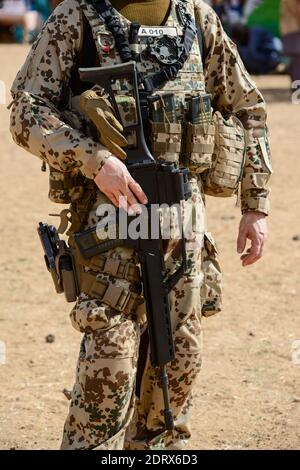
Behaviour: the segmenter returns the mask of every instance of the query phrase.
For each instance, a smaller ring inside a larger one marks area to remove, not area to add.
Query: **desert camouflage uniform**
[[[171,403],[175,419],[175,433],[163,436],[164,425],[161,388],[158,383],[156,371],[147,360],[139,387],[139,397],[135,399],[136,372],[140,337],[145,325],[144,305],[138,305],[129,313],[120,312],[101,301],[82,293],[71,313],[71,320],[74,327],[84,334],[81,346],[69,415],[64,430],[62,449],[123,449],[125,435],[128,448],[152,448],[165,446],[174,449],[180,448],[190,436],[190,416],[193,386],[201,366],[201,287],[203,283],[202,253],[205,224],[204,198],[199,174],[191,174],[193,198],[184,205],[198,207],[194,219],[194,233],[187,245],[188,272],[176,285],[170,295],[172,322],[175,337],[176,359],[168,367]],[[82,10],[92,26],[95,38],[105,33],[105,27],[92,7],[81,0],[65,0],[49,18],[12,86],[13,102],[10,132],[17,143],[58,170],[83,175],[89,179],[93,179],[110,153],[88,134],[85,120],[73,107],[66,112],[60,111],[64,92],[82,42]],[[206,56],[204,71],[195,51],[187,65],[190,79],[186,81],[188,90],[205,90],[212,94],[214,108],[224,113],[236,113],[249,131],[246,165],[242,186],[242,213],[254,209],[268,214],[268,193],[267,184],[270,173],[269,150],[265,130],[265,105],[261,95],[243,67],[235,47],[225,34],[219,20],[211,9],[200,0],[188,0],[187,5],[190,10],[195,9],[197,21],[202,30]],[[95,275],[128,290],[139,292],[139,284],[102,272]],[[121,247],[106,254],[111,258],[137,264],[137,258],[133,250]],[[165,257],[167,267],[171,272],[178,263],[178,244],[173,248],[171,243]],[[109,200],[98,191],[97,200],[89,215],[87,226],[95,225],[98,221],[95,212],[98,205]],[[164,88],[178,92],[179,103],[182,95],[182,84],[179,79]],[[102,57],[101,40],[97,45],[101,63],[114,63],[116,55]],[[148,63],[142,65],[147,73]],[[124,28],[129,23],[124,18]],[[197,38],[193,49],[197,50]]]

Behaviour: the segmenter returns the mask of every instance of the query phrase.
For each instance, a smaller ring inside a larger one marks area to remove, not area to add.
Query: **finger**
[[[107,120],[111,125],[121,133],[124,131],[123,125],[120,122],[113,114],[112,112],[107,111],[104,113]]]
[[[247,254],[245,258],[243,261],[243,266],[245,266],[253,264],[261,257],[262,253],[262,243],[261,243],[258,241],[253,241],[248,256]]]
[[[140,205],[132,192],[128,187],[127,189],[123,191],[123,194],[126,199],[128,210],[127,210],[130,215],[134,215],[141,214],[142,212]]]
[[[264,246],[264,241],[262,241],[260,245],[260,247],[257,256],[245,255],[245,260],[244,260],[246,264],[244,265],[248,265],[253,264],[259,260],[261,257],[262,259]],[[252,252],[250,251],[249,251],[250,253]]]
[[[121,194],[120,192],[120,195],[118,197],[119,207],[123,209],[125,211],[130,215],[136,215],[136,213],[133,208],[133,207],[129,205],[127,196],[125,194]]]
[[[261,257],[262,256],[259,256],[255,257],[246,257],[246,258],[243,262],[242,264],[244,267],[249,266],[257,262]]]
[[[120,146],[124,147],[128,145],[128,143],[126,139],[121,132],[123,131],[123,127],[120,124],[114,117],[111,113],[104,113],[99,109],[97,109],[97,114],[99,119],[95,120],[95,124],[100,133],[108,137]]]
[[[108,139],[103,136],[100,136],[100,140],[103,145],[115,156],[122,160],[125,160],[127,157],[127,153],[112,141]]]
[[[247,249],[246,253],[241,256],[240,259],[243,260],[249,256],[250,251],[250,247],[249,249]]]
[[[242,253],[245,249],[247,240],[247,231],[240,228],[239,231],[237,242],[237,251],[238,253]]]
[[[140,185],[133,179],[131,179],[128,184],[128,186],[134,195],[137,197],[138,201],[142,203],[143,204],[147,204],[148,200]]]
[[[118,199],[117,199],[113,193],[107,193],[109,192],[105,193],[104,193],[108,198],[114,205],[114,206],[119,207]]]
[[[125,196],[120,193],[117,197],[118,201],[118,203],[119,207],[123,209],[124,211],[128,212],[128,206],[127,201]]]
[[[104,111],[113,112],[113,110],[112,106],[108,100],[104,97],[100,96],[98,91],[92,89],[88,90],[87,90],[81,94],[80,99],[80,106],[83,111],[88,112],[92,109],[92,111],[98,108],[102,109]]]

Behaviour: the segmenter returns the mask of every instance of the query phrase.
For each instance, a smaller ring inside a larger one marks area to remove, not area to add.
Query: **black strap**
[[[83,28],[82,32],[83,36],[82,48],[79,52],[75,67],[72,73],[69,84],[74,96],[82,93],[91,87],[89,83],[81,81],[79,77],[78,68],[88,68],[99,64],[97,51],[90,24],[83,12]],[[189,30],[184,40],[184,53],[178,60],[179,67],[172,65],[167,67],[163,67],[161,71],[147,78],[139,77],[144,84],[146,91],[159,88],[166,82],[175,78],[187,59],[194,40],[194,32]],[[132,61],[132,52],[127,41],[124,37],[120,23],[116,21],[114,16],[110,15],[107,16],[107,7],[103,0],[93,0],[92,3],[97,11],[107,23],[108,28],[112,34],[117,34],[119,46],[118,49],[123,62]],[[196,33],[198,37],[198,42],[203,64],[203,66],[206,58],[203,36],[200,25],[196,24]]]
[[[204,43],[203,36],[200,25],[197,23],[196,22],[197,30],[197,35],[199,47],[200,52],[203,64],[204,66]]]
[[[107,27],[112,34],[115,40],[117,49],[123,62],[127,62],[132,60],[132,53],[127,40],[125,37],[121,24],[118,18],[113,13],[113,7],[106,4],[106,2],[102,0],[89,0],[97,12],[104,20]]]
[[[139,73],[139,79],[144,86],[145,91],[151,92],[162,87],[167,81],[175,79],[179,71],[183,66],[189,56],[197,31],[195,23],[190,15],[186,13],[185,18],[186,23],[184,29],[184,36],[182,53],[175,64],[163,67],[160,72],[151,75],[145,78],[143,74]],[[117,49],[123,62],[127,62],[136,58],[133,55],[128,41],[124,34],[123,28],[119,19],[114,13],[113,7],[105,2],[105,0],[86,0],[91,3],[97,12],[104,20],[108,29],[110,30],[114,37]]]
[[[78,54],[75,66],[73,70],[70,78],[69,85],[71,89],[74,96],[78,95],[91,88],[91,84],[81,81],[79,75],[78,68],[86,68],[93,67],[99,64],[99,60],[97,64],[98,55],[90,24],[86,17],[84,13],[82,13],[83,18],[83,22],[82,35],[83,35],[82,46]]]
[[[197,22],[196,21],[197,33],[198,40],[199,46],[199,48],[202,60],[203,68],[205,65],[206,58],[207,56],[207,52],[204,41],[203,32],[202,32],[200,24]]]

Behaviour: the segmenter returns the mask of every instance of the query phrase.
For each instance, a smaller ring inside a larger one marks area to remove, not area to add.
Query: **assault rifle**
[[[135,61],[122,64],[106,67],[79,69],[80,79],[84,81],[99,85],[104,89],[109,96],[117,117],[121,121],[127,132],[134,132],[136,139],[136,146],[126,148],[127,158],[125,164],[132,176],[140,185],[148,199],[148,207],[152,204],[166,204],[171,206],[191,197],[187,169],[179,169],[174,163],[156,163],[146,143],[143,128],[138,87],[138,74]],[[175,358],[168,294],[172,288],[184,274],[186,270],[186,259],[185,240],[183,236],[181,240],[182,250],[182,263],[176,272],[167,277],[165,273],[164,256],[161,236],[156,239],[146,238],[131,239],[129,234],[127,238],[95,242],[96,228],[75,235],[75,240],[83,256],[87,258],[106,251],[121,244],[134,248],[137,252],[140,263],[143,287],[143,294],[145,299],[147,315],[147,324],[149,335],[151,360],[154,365],[159,367],[165,407],[164,413],[166,429],[173,430],[174,426],[168,391],[168,378],[165,366]],[[130,89],[131,97],[135,99],[136,117],[136,123],[128,125],[123,122],[116,100],[116,89]],[[121,87],[125,80],[127,87]]]

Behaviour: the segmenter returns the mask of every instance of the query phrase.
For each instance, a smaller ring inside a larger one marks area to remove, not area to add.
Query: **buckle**
[[[106,303],[113,308],[119,311],[124,311],[131,297],[131,292],[127,290],[122,287],[119,287],[112,284],[109,284],[105,293],[102,299],[103,302]]]
[[[103,271],[113,276],[116,276],[118,272],[120,264],[120,260],[115,259],[111,258],[106,258],[105,265],[104,263]]]
[[[170,65],[162,69],[161,73],[166,76],[166,81],[170,81],[175,79],[178,71],[176,70],[174,66]]]
[[[154,91],[155,89],[155,87],[152,80],[151,76],[149,77],[144,77],[142,82],[144,87],[145,92],[150,93]]]
[[[139,273],[139,268],[133,263],[127,263],[125,267],[123,275],[124,279],[125,279],[131,282],[138,282],[140,277],[138,273]]]
[[[123,274],[124,279],[129,280],[130,282],[130,278],[133,279],[133,277],[132,275],[131,277],[129,272],[133,265],[131,264],[133,263],[126,263]]]

